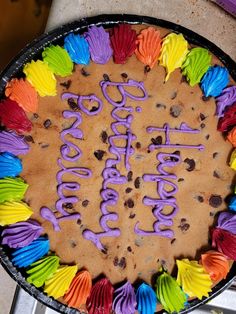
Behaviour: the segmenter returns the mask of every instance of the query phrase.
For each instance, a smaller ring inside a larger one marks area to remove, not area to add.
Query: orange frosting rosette
[[[153,67],[157,61],[160,54],[161,46],[161,42],[162,42],[159,31],[152,27],[148,27],[147,29],[142,30],[140,34],[137,36],[137,40],[136,41],[137,47],[135,51],[135,53],[138,59],[143,63],[151,68],[153,68]]]
[[[70,307],[79,308],[77,309],[81,308],[81,306],[86,304],[86,301],[90,293],[92,286],[92,281],[91,276],[89,272],[85,270],[83,270],[78,273],[74,278],[71,284],[70,285],[69,289],[66,294],[65,293],[64,299]]]
[[[37,111],[38,105],[38,98],[37,93],[33,86],[27,81],[22,78],[20,79],[13,78],[9,83],[8,81],[5,91],[5,95],[11,99],[17,102],[19,106],[21,106],[26,112],[30,112],[34,113]]]
[[[201,262],[204,268],[209,274],[212,280],[212,281],[217,282],[223,279],[225,279],[229,271],[229,262],[226,256],[223,254],[219,252],[215,251],[212,250],[212,251],[205,252],[207,253],[201,255]]]
[[[232,147],[236,147],[236,126],[228,133],[227,137],[228,141],[234,146]]]

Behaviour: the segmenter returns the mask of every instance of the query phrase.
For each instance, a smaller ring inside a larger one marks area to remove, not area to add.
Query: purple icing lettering
[[[102,215],[100,219],[100,226],[103,231],[101,232],[94,232],[88,229],[83,232],[83,237],[88,240],[92,241],[97,248],[102,251],[106,251],[100,240],[104,237],[118,237],[121,231],[117,228],[110,228],[107,223],[110,221],[117,221],[118,217],[118,214],[113,212],[109,212],[107,207],[114,206],[116,205],[119,198],[118,192],[108,186],[111,184],[124,184],[127,180],[126,176],[122,176],[119,170],[112,168],[120,163],[123,155],[124,155],[124,162],[126,170],[130,170],[129,157],[135,152],[131,145],[132,141],[136,139],[136,137],[131,130],[131,124],[133,120],[133,115],[128,113],[133,113],[133,107],[125,107],[127,98],[137,101],[145,100],[148,96],[143,83],[130,80],[126,83],[118,83],[107,81],[103,81],[100,83],[104,97],[114,108],[111,113],[112,118],[116,121],[110,125],[114,135],[109,136],[108,140],[109,144],[109,150],[114,156],[114,158],[108,158],[105,164],[105,168],[102,173],[103,178],[103,182],[101,194],[102,200],[100,207]],[[108,95],[107,87],[116,87],[120,93],[122,98],[120,102],[117,102],[111,99]],[[144,93],[141,97],[135,96],[125,90],[126,86],[133,86]],[[124,140],[126,144],[123,148],[116,145],[116,141],[120,140]],[[129,114],[125,118],[121,118],[122,110]],[[125,128],[125,134],[117,129],[123,127]]]
[[[60,136],[61,140],[64,144],[60,148],[62,159],[58,157],[58,165],[60,169],[57,174],[56,178],[57,182],[57,189],[58,199],[55,205],[57,211],[64,216],[57,218],[54,213],[47,207],[42,207],[40,211],[41,216],[45,219],[51,222],[55,231],[60,231],[59,222],[63,220],[72,219],[80,219],[80,213],[71,214],[66,211],[64,207],[65,203],[70,203],[75,204],[79,200],[77,196],[65,196],[64,193],[65,190],[70,191],[78,191],[80,188],[80,184],[77,182],[63,182],[63,178],[64,174],[69,173],[74,175],[80,178],[88,178],[92,176],[92,173],[90,169],[82,167],[70,167],[66,168],[62,162],[64,160],[72,162],[76,161],[80,158],[82,153],[79,147],[66,139],[67,134],[68,135],[80,140],[83,138],[83,134],[82,130],[78,128],[82,121],[82,116],[80,112],[65,110],[63,113],[63,118],[68,119],[75,118],[75,120],[71,127],[60,132]],[[94,95],[88,96],[82,96],[70,93],[66,93],[62,95],[62,99],[73,98],[77,99],[77,104],[79,109],[84,113],[90,116],[92,116],[98,113],[102,110],[103,103],[99,98]],[[97,102],[99,106],[94,110],[90,112],[83,104],[84,101]],[[74,153],[73,157],[71,155]]]
[[[197,134],[201,131],[197,129],[193,129],[186,124],[187,123],[182,122],[179,129],[175,128],[170,128],[169,124],[167,123],[164,124],[163,128],[149,126],[147,129],[147,133],[158,132],[165,132],[165,143],[163,144],[152,144],[148,147],[151,152],[155,149],[162,148],[182,148],[193,149],[197,149],[201,151],[205,149],[204,145],[189,145],[175,144],[171,144],[170,138],[170,134],[171,132],[195,134]]]

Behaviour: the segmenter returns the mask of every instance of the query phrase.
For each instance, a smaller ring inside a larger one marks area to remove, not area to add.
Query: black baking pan
[[[201,46],[212,52],[223,64],[228,70],[233,79],[236,81],[236,63],[230,57],[214,44],[205,38],[190,30],[177,24],[167,21],[150,17],[124,14],[125,15],[102,15],[86,18],[63,25],[50,32],[44,34],[30,43],[23,49],[19,53],[7,66],[0,74],[0,98],[4,98],[4,92],[6,84],[12,77],[22,77],[22,69],[25,64],[33,59],[40,59],[43,49],[50,44],[56,44],[63,45],[64,37],[72,32],[84,33],[90,25],[102,26],[106,29],[114,26],[119,23],[140,24],[150,24],[166,28],[172,31],[183,34],[190,44]],[[12,263],[10,259],[10,249],[4,246],[0,248],[0,262],[9,275],[25,290],[32,296],[45,305],[61,313],[66,313],[70,314],[81,313],[80,311],[70,308],[48,296],[38,289],[26,281],[24,272],[16,268]],[[179,313],[188,313],[207,302],[218,295],[232,283],[236,275],[236,263],[234,263],[226,279],[222,281],[213,288],[208,298],[203,298],[202,300],[196,299],[189,301],[187,307]],[[164,311],[158,312],[163,313]]]

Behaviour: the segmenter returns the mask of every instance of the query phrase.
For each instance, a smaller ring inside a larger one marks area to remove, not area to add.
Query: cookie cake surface
[[[156,25],[119,23],[113,27],[105,28],[93,25],[80,32],[72,32],[63,37],[63,44],[47,44],[39,57],[24,64],[19,74],[8,80],[0,106],[0,117],[3,128],[0,134],[1,163],[0,222],[3,227],[1,241],[15,267],[20,270],[27,282],[46,294],[71,308],[91,313],[152,313],[163,308],[168,312],[178,312],[191,306],[191,299],[208,297],[213,287],[225,279],[236,257],[236,228],[234,188],[235,154],[235,134],[236,86],[224,64],[209,50],[186,40],[183,34]]]

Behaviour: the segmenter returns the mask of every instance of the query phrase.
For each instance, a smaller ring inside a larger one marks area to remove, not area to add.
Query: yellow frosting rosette
[[[10,202],[5,202],[0,204],[0,225],[3,226],[16,223],[22,221],[26,221],[33,213],[32,209],[25,203],[20,201],[14,201]]]
[[[177,282],[182,288],[185,293],[189,296],[192,297],[196,297],[200,299],[204,296],[208,297],[208,293],[211,292],[212,280],[211,282],[210,276],[204,269],[197,261],[190,261],[187,259],[181,259],[183,260],[178,260],[176,261],[178,269]]]
[[[164,66],[166,69],[167,74],[165,80],[166,82],[169,78],[170,74],[176,69],[180,67],[184,61],[188,52],[188,43],[185,39],[182,34],[179,34],[171,33],[164,38],[162,45],[161,54],[159,58],[160,65]]]
[[[26,77],[26,78],[34,87],[41,97],[46,96],[55,96],[57,92],[56,91],[56,80],[52,71],[47,64],[40,60],[36,60],[38,61],[32,61],[24,66],[23,72],[25,73]]]
[[[73,279],[78,269],[78,265],[70,266],[66,265],[64,266],[60,266],[57,270],[53,275],[53,276],[48,279],[45,283],[44,291],[50,296],[54,297],[56,299],[63,296],[67,291],[68,290]]]

